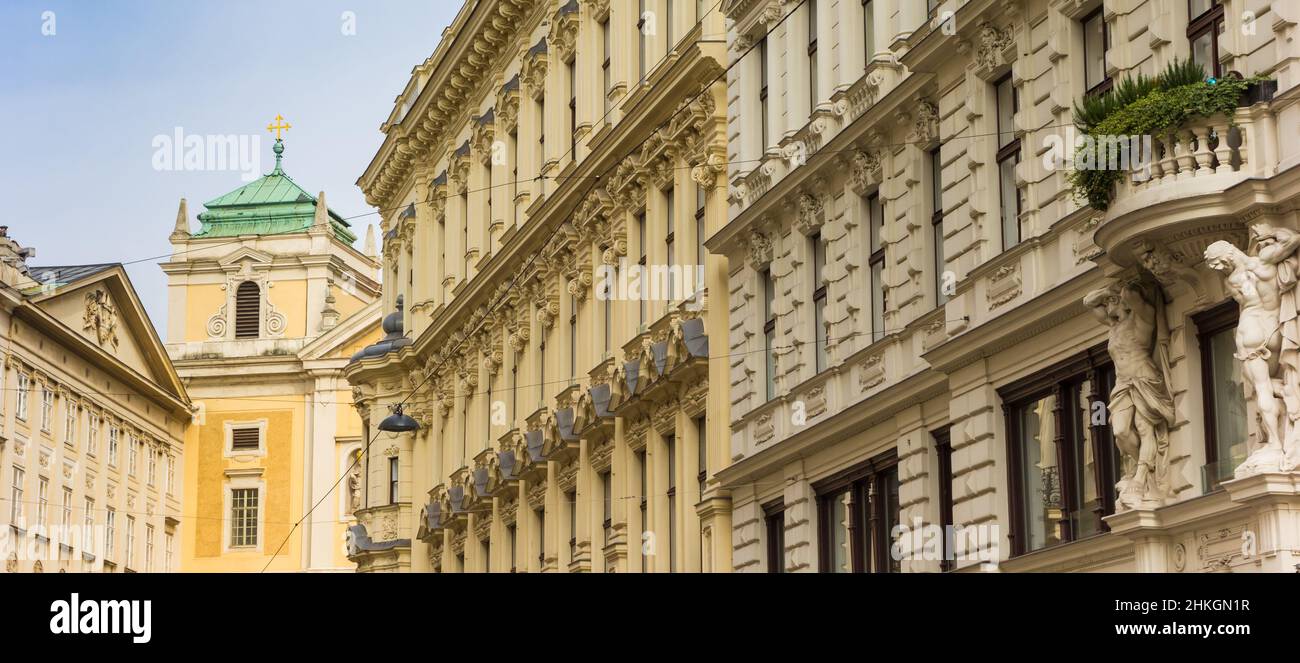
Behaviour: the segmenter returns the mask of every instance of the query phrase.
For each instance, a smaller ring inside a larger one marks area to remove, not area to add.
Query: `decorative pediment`
[[[547,43],[545,37],[527,52],[522,63],[519,77],[523,91],[535,100],[541,100],[545,94],[545,82],[548,65]]]
[[[495,117],[493,109],[488,109],[484,114],[474,119],[472,133],[470,140],[473,152],[481,162],[490,162],[493,156],[493,145],[495,138]]]
[[[854,192],[861,196],[866,195],[873,188],[880,185],[882,181],[882,163],[878,152],[869,150],[856,150],[851,152],[848,159],[849,175],[849,183]]]
[[[1014,53],[1008,53],[1014,46],[1014,40],[1012,28],[1000,29],[993,25],[985,23],[978,28],[976,39],[977,46],[975,58],[976,69],[986,76],[994,73],[1010,63],[1014,58]]]
[[[753,229],[746,240],[746,247],[747,261],[752,269],[759,270],[766,269],[773,259],[773,244],[767,236]]]
[[[811,236],[819,231],[825,220],[823,200],[821,196],[811,193],[803,193],[797,200],[797,212],[794,223],[795,230],[806,236]]]
[[[578,34],[578,4],[576,0],[571,0],[558,9],[552,21],[550,34],[548,35],[550,44],[555,50],[560,62],[569,63],[575,58]]]

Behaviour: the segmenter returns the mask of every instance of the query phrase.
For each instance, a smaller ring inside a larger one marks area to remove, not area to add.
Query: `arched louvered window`
[[[238,286],[236,293],[235,314],[235,338],[256,338],[260,336],[260,288],[255,282],[245,281]]]

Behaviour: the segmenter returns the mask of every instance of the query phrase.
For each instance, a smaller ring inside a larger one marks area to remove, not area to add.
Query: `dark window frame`
[[[931,200],[932,212],[930,221],[933,241],[932,266],[934,270],[935,296],[935,307],[943,306],[948,300],[947,294],[943,290],[943,268],[946,264],[946,258],[943,245],[945,232],[944,227],[944,212],[942,204],[942,160],[941,151],[942,145],[934,147],[928,154],[931,184]]]
[[[759,91],[760,113],[760,154],[766,153],[769,140],[769,122],[770,110],[768,102],[769,92],[768,42],[765,35],[759,42],[755,50],[759,53],[760,65],[760,86]]]
[[[884,315],[887,308],[887,296],[884,285],[886,255],[883,237],[885,226],[884,205],[880,198],[879,191],[874,191],[865,198],[869,239],[868,276],[872,299],[871,330],[871,343],[881,340],[885,336]],[[878,297],[879,301],[879,330],[875,317]],[[880,273],[878,283],[875,277],[875,269],[878,265]],[[879,206],[879,220],[873,210]]]
[[[954,524],[953,514],[951,425],[930,432],[935,448],[938,475],[938,490],[939,524],[941,531],[941,551],[940,572],[948,572],[954,568],[955,552],[951,548],[953,543],[950,533]]]
[[[776,286],[769,267],[759,273],[760,280],[763,288],[764,305],[764,322],[763,326],[765,373],[765,402],[770,401],[775,397],[775,372],[773,368],[772,356],[775,344],[776,317],[774,309]]]
[[[999,201],[999,223],[1002,236],[1002,247],[1004,252],[1024,241],[1021,235],[1020,218],[1023,212],[1023,202],[1020,187],[1015,185],[1015,225],[1016,235],[1014,243],[1007,236],[1007,230],[1001,216],[1009,202],[1003,199],[1002,164],[1008,160],[1014,159],[1014,164],[1019,164],[1022,155],[1021,138],[1015,135],[1014,116],[1019,112],[1019,92],[1012,79],[1011,72],[994,82],[994,89],[996,133],[996,141],[1000,141],[1003,133],[1011,133],[1012,139],[1005,145],[998,147],[996,155]],[[1005,129],[1001,125],[1001,110],[997,90],[1004,83],[1009,85],[1011,92],[1011,109],[1012,127]]]
[[[822,275],[826,259],[826,246],[820,233],[814,233],[810,238],[813,255],[812,264],[814,289],[812,295],[814,310],[814,368],[816,375],[828,369],[829,359],[828,352],[829,336],[824,324],[826,321],[827,285]]]
[[[1189,18],[1186,33],[1189,45],[1189,58],[1193,55],[1192,46],[1198,38],[1208,34],[1210,38],[1212,61],[1209,74],[1217,78],[1222,77],[1218,37],[1224,26],[1224,6],[1220,0],[1213,0],[1210,8],[1198,16],[1191,16],[1191,4],[1192,0],[1188,0],[1188,8]]]
[[[1098,82],[1087,88],[1086,95],[1095,96],[1103,94],[1113,88],[1113,81],[1107,73],[1105,67],[1105,58],[1111,46],[1111,37],[1108,24],[1104,21],[1104,5],[1099,7],[1081,18],[1079,23],[1083,30],[1083,48],[1084,78],[1085,86],[1088,86],[1087,70],[1088,64],[1091,58],[1088,49],[1087,26],[1090,21],[1098,18],[1101,22],[1103,38],[1102,55],[1102,79]]]
[[[1072,532],[1071,514],[1080,509],[1073,503],[1076,490],[1073,484],[1076,473],[1073,453],[1066,453],[1067,436],[1062,416],[1070,389],[1086,380],[1090,385],[1089,402],[1109,402],[1109,393],[1115,379],[1114,368],[1104,343],[1084,350],[1064,360],[1026,377],[997,389],[1002,409],[1006,435],[1010,517],[1009,537],[1013,557],[1070,543],[1083,539]],[[1020,422],[1014,411],[1049,395],[1055,395],[1054,436],[1061,499],[1060,542],[1031,550],[1026,547],[1026,511],[1020,443]],[[1097,471],[1095,478],[1100,504],[1093,509],[1100,524],[1100,530],[1091,536],[1109,531],[1102,517],[1115,513],[1115,487],[1120,469],[1112,460],[1117,453],[1108,421],[1098,426],[1088,424]]]
[[[818,87],[819,64],[818,53],[818,36],[816,23],[818,19],[818,7],[817,0],[806,0],[808,8],[807,13],[807,28],[808,40],[807,49],[809,68],[810,113],[817,107],[820,91]]]
[[[832,531],[831,512],[831,501],[846,490],[852,493],[852,510],[849,514],[850,565],[853,573],[885,573],[899,570],[891,556],[892,538],[887,499],[875,497],[887,495],[888,481],[892,477],[897,484],[899,467],[897,450],[891,449],[865,462],[837,473],[813,484],[818,512],[818,551],[820,572],[829,574],[833,559],[833,552],[830,544]],[[900,513],[895,515],[894,526],[899,523]],[[862,512],[864,504],[868,512]]]
[[[785,506],[783,500],[778,499],[763,506],[767,553],[768,557],[767,572],[775,574],[785,573],[784,546],[785,535],[784,518]]]
[[[1213,395],[1214,381],[1212,357],[1211,338],[1223,332],[1236,328],[1239,318],[1239,306],[1235,300],[1229,299],[1224,302],[1211,308],[1191,316],[1192,321],[1196,328],[1201,364],[1202,391],[1205,432],[1205,467],[1208,468],[1221,460],[1218,453],[1216,406]],[[1221,489],[1218,479],[1206,472],[1207,489],[1214,491]]]

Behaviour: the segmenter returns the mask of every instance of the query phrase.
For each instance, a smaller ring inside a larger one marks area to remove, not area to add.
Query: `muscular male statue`
[[[1158,308],[1150,303],[1136,283],[1110,285],[1091,292],[1084,298],[1084,303],[1101,322],[1109,327],[1108,351],[1114,363],[1117,381],[1110,395],[1109,411],[1112,434],[1122,454],[1129,460],[1123,477],[1117,485],[1120,505],[1131,509],[1140,505],[1159,506],[1173,495],[1168,479],[1168,432],[1174,421],[1174,407],[1163,362],[1159,360],[1157,342]],[[1157,291],[1155,297],[1163,296]]]
[[[1256,403],[1262,443],[1235,472],[1238,478],[1267,471],[1288,471],[1297,465],[1297,420],[1300,416],[1300,322],[1296,311],[1297,250],[1300,246],[1300,233],[1257,223],[1251,230],[1251,256],[1226,241],[1216,241],[1205,250],[1206,266],[1224,274],[1226,288],[1240,306],[1236,335],[1237,359],[1242,362],[1243,386],[1246,398]]]

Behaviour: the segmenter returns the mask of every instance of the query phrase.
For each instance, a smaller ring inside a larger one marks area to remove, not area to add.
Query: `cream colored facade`
[[[727,391],[707,387],[726,382],[726,364],[710,357],[708,347],[724,345],[728,310],[713,298],[726,289],[726,262],[703,252],[702,239],[725,223],[725,26],[715,3],[649,1],[643,23],[634,3],[599,1],[497,0],[466,4],[431,57],[416,68],[385,126],[385,143],[359,181],[371,204],[388,211],[384,229],[385,311],[395,311],[389,339],[366,350],[346,369],[374,435],[367,461],[365,506],[351,540],[351,557],[361,571],[625,572],[730,571],[730,508],[713,475],[726,463]],[[605,298],[605,269],[678,267],[677,278],[702,278],[706,291],[696,303],[665,293],[644,303],[623,289]],[[421,423],[416,433],[382,433],[376,428],[398,402]]]
[[[180,570],[180,539],[192,524],[182,509],[185,432],[191,420],[187,394],[121,264],[29,268],[26,262],[35,252],[21,247],[0,227],[0,333],[3,349],[0,377],[0,550],[5,572],[168,572]]]
[[[352,354],[379,337],[378,257],[360,252],[333,230],[340,222],[320,196],[305,195],[280,206],[307,202],[304,227],[277,232],[222,233],[220,221],[192,233],[186,203],[182,201],[171,240],[175,253],[161,266],[168,279],[168,351],[195,404],[196,417],[186,436],[189,453],[184,467],[186,508],[196,518],[180,543],[181,569],[187,572],[330,571],[351,570],[344,551],[344,535],[353,518],[355,492],[345,477],[364,444],[361,420],[352,403],[351,389],[340,373]],[[247,312],[252,329],[245,336],[240,329],[240,287],[251,288],[255,299]],[[280,169],[278,144],[276,168],[260,191],[290,182]],[[251,436],[243,447],[235,444],[240,430]],[[287,213],[273,210],[265,218],[282,219]],[[260,198],[246,206],[257,216]],[[257,181],[244,190],[260,195]]]
[[[724,5],[734,68],[729,77],[730,220],[707,244],[729,264],[731,463],[718,477],[733,499],[733,561],[736,571],[940,570],[947,567],[907,533],[939,524],[967,529],[952,545],[957,570],[1294,571],[1299,495],[1294,472],[1231,480],[1236,451],[1258,440],[1253,407],[1240,404],[1240,380],[1230,372],[1235,313],[1218,277],[1200,257],[1209,243],[1223,238],[1245,248],[1248,226],[1262,222],[1296,230],[1300,185],[1300,48],[1295,40],[1300,6],[1227,0],[1215,36],[1221,70],[1277,79],[1273,99],[1242,106],[1233,117],[1242,141],[1205,147],[1209,129],[1228,136],[1229,117],[1190,123],[1165,145],[1151,182],[1122,182],[1105,213],[1072,198],[1064,172],[1043,160],[1052,136],[1071,136],[1072,107],[1086,92],[1084,24],[1098,15],[1110,33],[1103,69],[1115,81],[1128,72],[1156,73],[1192,52],[1188,1],[978,0],[931,3],[896,0],[821,0],[811,22],[808,2],[729,0]],[[1165,299],[1175,416],[1166,449],[1174,498],[1169,504],[1115,512],[1110,422],[1091,415],[1107,412],[1107,328],[1088,314],[1081,300],[1110,277],[1155,283]],[[1011,196],[1000,195],[999,151],[1013,142],[998,132],[1013,132],[1020,145]],[[1011,128],[999,126],[998,84],[1006,80],[1017,93]],[[810,71],[810,37],[816,37],[816,77]],[[1207,443],[1217,415],[1219,451]],[[774,292],[770,314],[763,306],[768,282]],[[766,68],[768,111],[759,93]],[[764,326],[770,321],[774,335],[766,351]],[[1002,214],[1019,197],[1018,213]]]

